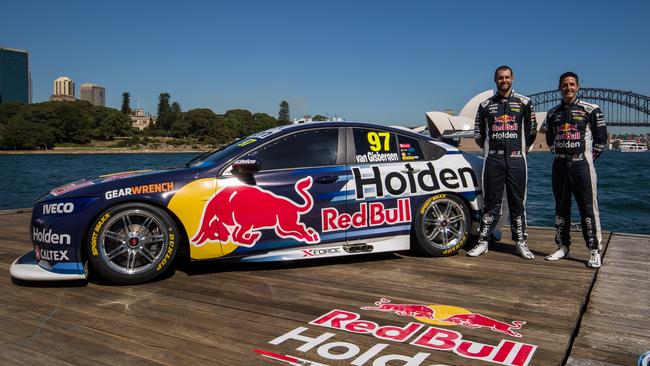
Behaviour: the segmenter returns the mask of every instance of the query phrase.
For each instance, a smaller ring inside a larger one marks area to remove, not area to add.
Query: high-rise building
[[[89,83],[83,83],[80,87],[80,100],[88,101],[92,104],[96,106],[105,106],[105,88],[101,87],[101,86]]]
[[[5,48],[0,47],[0,104],[7,102],[16,102],[29,103],[31,100],[30,92],[31,90],[30,86],[29,57],[28,52],[24,50]]]
[[[50,98],[50,101],[75,101],[75,85],[74,81],[70,78],[66,76],[58,77],[54,82],[54,90],[53,94]]]

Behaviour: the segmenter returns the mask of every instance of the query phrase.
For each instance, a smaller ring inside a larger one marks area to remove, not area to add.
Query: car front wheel
[[[158,276],[171,266],[176,252],[180,236],[176,223],[166,212],[159,208],[143,203],[128,203],[115,206],[102,213],[92,226],[89,234],[88,257],[93,269],[102,277],[114,283],[123,284],[135,284],[148,281]]]
[[[414,229],[416,240],[416,247],[424,254],[436,256],[447,256],[455,254],[461,249],[468,239],[469,233],[471,226],[469,210],[466,204],[462,199],[450,194],[438,194],[427,199],[419,206],[414,218]]]

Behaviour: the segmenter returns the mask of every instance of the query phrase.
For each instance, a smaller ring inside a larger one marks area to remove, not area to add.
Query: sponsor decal
[[[55,196],[57,196],[83,187],[89,186],[95,184],[90,181],[84,180],[80,180],[78,181],[72,182],[54,189],[49,193]]]
[[[161,271],[165,266],[170,259],[174,249],[175,243],[175,237],[170,228],[168,231],[168,247],[164,257],[163,258],[161,262],[157,265],[156,269],[157,271]]]
[[[100,176],[100,178],[104,178],[101,182],[103,183],[121,179],[129,177],[136,175],[140,173],[151,171],[152,170],[135,170],[137,171],[132,171],[115,173],[103,175]]]
[[[556,226],[562,226],[566,223],[565,222],[564,218],[558,215],[556,215],[556,219],[555,222]]]
[[[48,244],[67,245],[71,244],[71,236],[68,234],[60,234],[52,231],[52,229],[47,230],[44,228],[41,230],[35,227],[32,227],[32,241],[36,242]]]
[[[310,212],[315,202],[308,190],[312,185],[312,177],[309,176],[298,181],[294,186],[295,191],[305,201],[301,204],[256,186],[241,185],[223,188],[216,193],[205,205],[203,209],[199,227],[190,241],[192,246],[199,247],[208,242],[220,241],[225,242],[230,241],[237,246],[252,247],[262,236],[260,229],[274,229],[276,235],[282,238],[291,238],[309,244],[320,243],[320,236],[314,229],[306,226],[300,220],[301,215]],[[255,207],[264,207],[264,210],[256,210]]]
[[[105,199],[109,200],[112,199],[124,196],[144,194],[160,193],[174,190],[174,182],[162,182],[160,183],[156,183],[144,185],[140,185],[131,187],[118,189],[105,192]]]
[[[489,213],[487,213],[483,215],[482,219],[483,223],[487,224],[488,225],[494,222],[495,218],[494,216]]]
[[[69,262],[68,251],[66,250],[47,250],[36,247],[35,251],[35,255],[37,260],[58,261],[68,260]]]
[[[234,162],[233,165],[246,165],[257,164],[257,160],[251,159],[241,159]]]
[[[268,342],[275,346],[282,345],[284,350],[288,346],[295,347],[296,351],[304,353],[312,351],[316,353],[320,358],[333,361],[337,364],[347,364],[356,366],[369,365],[403,364],[413,366],[430,365],[433,360],[428,358],[434,352],[451,352],[459,357],[510,366],[528,366],[538,346],[501,338],[496,345],[477,342],[467,339],[459,332],[416,322],[405,324],[390,324],[386,325],[363,319],[360,314],[343,310],[334,309],[307,324],[317,327],[322,327],[342,332],[371,337],[379,342],[374,344],[364,341],[359,345],[351,342],[336,340],[337,333],[329,332],[315,335],[315,330],[302,326],[294,329]],[[274,352],[269,350],[254,349],[253,351],[265,357],[293,365],[322,365],[311,361],[306,358]],[[432,314],[422,305],[412,304],[413,308],[399,310],[412,316]],[[414,354],[404,355],[405,350],[415,349]],[[406,348],[405,343],[414,348]]]
[[[399,316],[406,317],[413,317],[417,320],[422,322],[441,325],[458,325],[471,328],[485,328],[492,331],[515,337],[520,338],[521,334],[515,331],[522,328],[526,323],[525,321],[515,321],[508,323],[496,320],[481,314],[475,313],[465,309],[453,306],[443,305],[401,304],[392,304],[390,299],[383,298],[376,302],[374,306],[362,307],[361,310],[366,310],[386,312],[391,312]]]
[[[495,132],[491,134],[491,138],[494,139],[514,139],[518,138],[517,133],[511,132]]]
[[[557,140],[556,140],[554,145],[556,150],[557,149],[563,149],[561,148],[568,149],[578,148],[581,146],[581,142],[579,141]]]
[[[363,191],[367,188],[374,188],[377,197],[392,196],[399,196],[403,194],[414,194],[418,192],[431,192],[439,190],[443,187],[447,189],[470,188],[476,189],[478,184],[476,176],[473,170],[469,167],[457,168],[453,169],[449,168],[445,168],[437,172],[431,162],[427,162],[426,169],[416,172],[409,162],[404,165],[405,171],[398,168],[389,172],[381,172],[379,166],[373,166],[364,168],[364,172],[370,169],[370,175],[366,174],[362,174],[362,169],[358,167],[353,167],[352,171],[355,185],[356,197],[358,201],[370,196]],[[371,196],[375,196],[374,192]]]
[[[325,255],[339,254],[341,253],[340,248],[336,247],[338,248],[329,248],[313,249],[309,249],[303,250],[304,255],[302,256],[305,257],[311,257]]]
[[[95,226],[92,233],[91,238],[91,252],[93,256],[97,256],[99,255],[97,247],[97,242],[99,233],[101,229],[104,224],[108,219],[110,217],[110,213],[107,213],[101,217]]]
[[[250,138],[252,139],[248,139],[242,142],[237,145],[239,147],[243,147],[248,145],[257,141],[258,140],[254,139]]]
[[[581,134],[576,124],[564,123],[557,129],[556,139],[561,140],[578,140],[581,138]]]
[[[265,350],[258,349],[254,349],[253,351],[267,358],[277,361],[286,363],[290,365],[317,366],[327,366],[327,365],[313,361],[285,354],[281,354]]]
[[[521,151],[512,151],[510,155],[510,157],[521,157],[523,156]]]
[[[72,213],[74,210],[74,204],[71,202],[66,202],[62,203],[52,203],[43,205],[43,215],[57,214],[61,214]]]
[[[371,203],[362,202],[358,212],[352,214],[340,213],[336,208],[330,207],[321,209],[322,229],[323,232],[346,230],[351,227],[358,228],[386,225],[392,225],[411,222],[411,207],[409,198],[397,199],[397,207],[393,208],[386,208],[382,202],[369,202]]]
[[[396,153],[384,153],[368,151],[365,155],[356,155],[356,163],[381,162],[392,162],[399,161],[399,155]]]
[[[516,131],[518,128],[518,124],[514,121],[516,120],[514,116],[503,115],[495,117],[494,122],[492,126],[492,131]]]

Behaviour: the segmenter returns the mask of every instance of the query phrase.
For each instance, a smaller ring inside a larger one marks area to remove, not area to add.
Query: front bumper
[[[56,281],[79,280],[85,280],[87,277],[87,273],[59,273],[45,269],[38,265],[34,251],[30,251],[17,259],[13,262],[10,268],[10,272],[12,277],[19,280],[32,281]]]

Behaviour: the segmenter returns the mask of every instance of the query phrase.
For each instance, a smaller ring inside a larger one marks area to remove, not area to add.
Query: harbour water
[[[117,154],[39,155],[35,154],[15,155],[0,155],[0,210],[30,207],[35,199],[53,188],[74,180],[89,178],[108,173],[133,170],[162,168],[181,165],[197,154],[179,153],[163,154]],[[650,234],[650,175],[646,169],[650,168],[650,153],[622,153],[614,151],[606,151],[596,163],[598,178],[598,194],[602,229],[630,233]],[[527,207],[529,225],[551,227],[554,222],[554,205],[550,180],[550,174],[552,161],[551,154],[546,152],[531,153],[528,160],[529,176]],[[574,222],[579,222],[576,204],[573,204]]]

